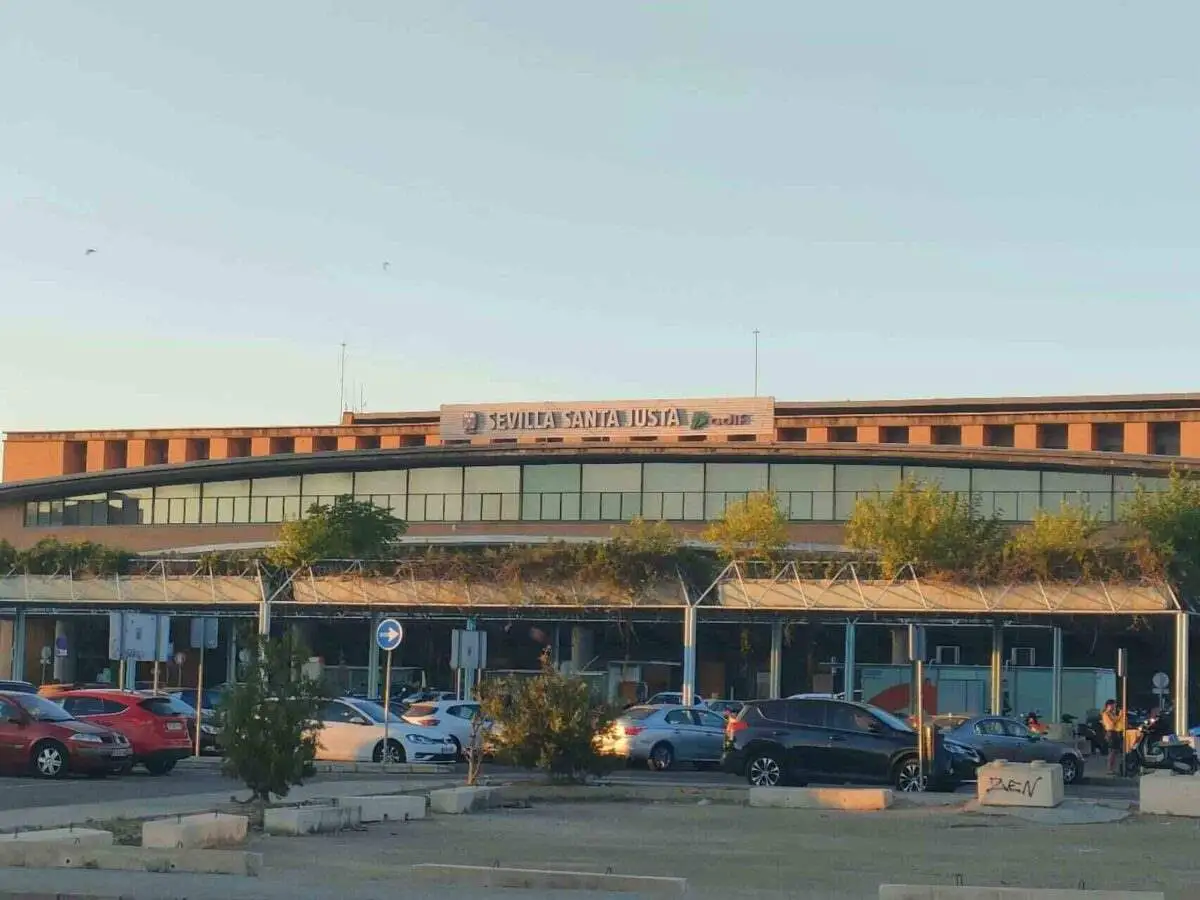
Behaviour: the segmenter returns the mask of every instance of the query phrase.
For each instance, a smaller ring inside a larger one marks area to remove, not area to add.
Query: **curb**
[[[443,775],[455,773],[455,766],[448,764],[415,763],[405,764],[393,764],[385,767],[379,763],[327,762],[316,762],[313,766],[315,774],[350,774],[393,775]],[[178,763],[176,769],[215,769],[221,766],[223,759],[219,757],[188,757]]]

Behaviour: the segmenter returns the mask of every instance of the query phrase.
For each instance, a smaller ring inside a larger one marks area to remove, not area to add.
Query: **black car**
[[[934,733],[931,759],[926,761],[926,782],[920,776],[917,732],[905,721],[887,712],[865,704],[829,699],[748,701],[736,719],[727,724],[722,765],[725,771],[746,777],[752,786],[773,786],[789,784],[862,782],[894,785],[899,791],[917,791],[929,786],[948,790],[972,776],[979,760],[977,752]]]
[[[37,687],[30,683],[25,681],[15,680],[0,680],[0,691],[12,693],[33,694],[37,694]]]

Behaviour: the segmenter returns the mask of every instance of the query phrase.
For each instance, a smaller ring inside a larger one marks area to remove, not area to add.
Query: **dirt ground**
[[[379,826],[340,836],[296,839],[256,838],[254,848],[265,852],[266,879],[278,875],[312,885],[353,885],[360,889],[373,879],[403,886],[403,866],[424,862],[584,870],[687,877],[695,898],[826,898],[840,900],[875,898],[881,882],[1104,889],[1162,890],[1169,897],[1191,896],[1200,880],[1200,828],[1195,821],[1137,818],[1114,824],[1051,826],[941,809],[913,809],[864,814],[706,806],[579,803],[541,806]]]

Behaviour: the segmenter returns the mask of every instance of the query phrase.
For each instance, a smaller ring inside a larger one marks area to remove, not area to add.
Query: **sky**
[[[1196,391],[1193,347],[1199,333],[1200,67],[1193,47],[1200,11],[1194,3],[848,3],[490,0],[265,0],[193,4],[33,1],[0,5],[0,430],[334,423],[339,411],[339,345],[347,344],[346,399],[369,410],[430,409],[451,402],[747,396],[754,390],[756,328],[760,393],[787,400]]]

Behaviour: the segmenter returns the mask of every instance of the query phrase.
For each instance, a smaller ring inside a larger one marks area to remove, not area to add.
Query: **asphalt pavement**
[[[243,797],[245,789],[240,782],[221,776],[216,760],[198,763],[184,762],[168,775],[155,777],[139,769],[125,776],[102,779],[72,777],[57,781],[47,781],[29,777],[10,776],[0,777],[0,811],[6,810],[114,802],[127,800],[178,797],[227,791]],[[608,779],[620,783],[645,783],[683,785],[745,785],[744,780],[717,771],[683,768],[662,773],[636,766],[614,772]],[[1068,796],[1092,799],[1136,799],[1136,783],[1098,776],[1088,779],[1083,784],[1067,789]],[[313,785],[380,778],[380,771],[319,774],[305,783]],[[528,773],[505,767],[485,766],[482,775],[493,780],[528,777]],[[448,778],[465,777],[465,766],[458,766],[452,775],[404,776],[413,781],[445,782]],[[974,785],[965,785],[960,792],[974,794]]]

